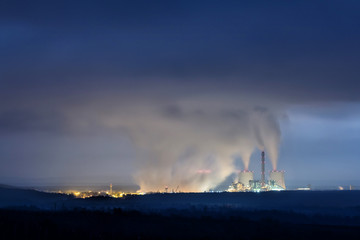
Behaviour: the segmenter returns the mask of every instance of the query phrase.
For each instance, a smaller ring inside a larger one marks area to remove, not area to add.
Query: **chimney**
[[[261,156],[261,186],[262,188],[265,187],[265,153],[266,152],[262,151]]]

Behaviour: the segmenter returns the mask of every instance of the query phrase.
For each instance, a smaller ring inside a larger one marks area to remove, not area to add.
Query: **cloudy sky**
[[[355,1],[100,1],[29,1],[3,0],[0,6],[0,182],[19,185],[44,184],[99,184],[112,182],[119,184],[138,184],[145,189],[159,189],[167,185],[192,190],[204,190],[214,187],[235,172],[248,167],[258,176],[260,149],[265,149],[268,158],[267,167],[285,170],[287,181],[295,186],[310,183],[327,185],[360,184],[360,78],[360,3]]]

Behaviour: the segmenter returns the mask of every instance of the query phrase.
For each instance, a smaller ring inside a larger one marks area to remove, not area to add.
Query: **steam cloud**
[[[234,160],[236,156],[241,156],[245,170],[248,169],[251,155],[256,148],[267,151],[274,169],[276,168],[280,138],[280,130],[276,112],[263,107],[254,107],[244,106],[238,107],[236,103],[213,103],[206,101],[181,101],[174,103],[157,105],[135,104],[126,111],[105,118],[108,125],[125,127],[137,148],[137,171],[135,175],[135,180],[140,186],[142,191],[162,191],[166,187],[183,191],[205,191],[215,187],[231,174],[235,172]]]

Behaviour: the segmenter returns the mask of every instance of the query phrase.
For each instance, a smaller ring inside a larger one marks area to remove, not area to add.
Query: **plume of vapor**
[[[135,181],[140,185],[142,191],[162,191],[166,186],[170,189],[176,189],[178,185],[181,191],[204,191],[214,188],[223,181],[231,174],[235,172],[234,159],[235,154],[241,156],[245,170],[248,170],[251,156],[255,148],[266,149],[272,161],[274,169],[276,168],[278,146],[280,142],[280,131],[275,113],[264,107],[251,107],[225,103],[209,104],[208,102],[180,101],[175,103],[165,104],[134,105],[126,112],[120,112],[106,118],[107,124],[124,127],[138,149],[137,164],[138,171],[134,174]]]
[[[257,147],[262,151],[266,151],[271,161],[274,171],[277,167],[278,154],[278,150],[281,138],[281,133],[277,117],[271,112],[264,108],[256,107],[253,112],[252,115],[254,125],[253,126],[254,134],[256,141]]]

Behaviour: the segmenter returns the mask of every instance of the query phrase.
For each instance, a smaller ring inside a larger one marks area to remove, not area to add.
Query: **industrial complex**
[[[255,192],[278,191],[286,190],[284,175],[284,171],[273,170],[269,172],[268,178],[266,178],[265,169],[265,153],[263,150],[261,153],[261,171],[260,180],[254,179],[254,172],[246,169],[239,172],[235,181],[231,183],[225,192]],[[170,191],[168,186],[165,187],[164,191],[149,192],[131,191],[127,191],[116,189],[115,191],[110,183],[109,188],[105,186],[98,188],[95,187],[91,188],[77,187],[76,189],[68,190],[47,190],[50,192],[54,192],[67,194],[72,195],[77,198],[104,197],[122,198],[127,195],[139,195],[155,193],[184,193],[179,190],[179,184],[177,188]],[[310,185],[305,188],[299,188],[296,190],[312,190]],[[207,174],[211,171],[202,170],[201,174],[202,172]],[[211,189],[209,192],[213,192]]]
[[[265,173],[265,153],[266,152],[262,151],[261,156],[261,180],[254,180],[254,172],[247,170],[241,171],[238,175],[237,181],[233,182],[229,187],[227,191],[232,192],[253,192],[274,191],[278,191],[285,190],[286,188],[284,177],[284,171],[280,171],[274,170],[270,171],[269,178],[270,179],[266,180]]]

